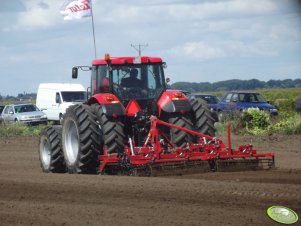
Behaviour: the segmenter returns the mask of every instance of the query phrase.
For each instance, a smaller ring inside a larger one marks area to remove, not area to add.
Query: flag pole
[[[90,1],[91,3],[91,10],[92,24],[93,37],[94,45],[94,57],[97,58],[96,53],[96,46],[95,35],[94,24],[93,9],[92,4],[92,0]]]

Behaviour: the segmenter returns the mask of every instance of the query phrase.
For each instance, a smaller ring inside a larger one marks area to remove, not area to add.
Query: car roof
[[[28,103],[24,103],[20,104],[13,104],[10,106],[17,106],[30,105],[34,105],[36,104]]]
[[[194,94],[194,96],[214,96],[216,95],[210,94],[201,94],[197,93],[199,94]]]
[[[239,93],[237,94],[241,93],[245,93],[254,94],[260,94],[258,92],[250,91],[228,91],[227,94],[232,93]]]

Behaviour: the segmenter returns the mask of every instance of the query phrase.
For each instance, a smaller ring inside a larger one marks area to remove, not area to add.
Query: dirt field
[[[274,152],[276,156],[276,165],[277,169],[269,171],[230,172],[206,173],[172,177],[143,177],[87,175],[52,174],[42,173],[39,165],[38,154],[38,139],[29,137],[0,138],[0,225],[172,225],[280,225],[268,218],[266,214],[267,208],[273,205],[282,205],[292,208],[301,216],[301,136],[275,136],[255,139],[251,140],[251,137],[233,137],[233,146],[251,142],[259,152]],[[300,220],[294,225],[301,225]]]

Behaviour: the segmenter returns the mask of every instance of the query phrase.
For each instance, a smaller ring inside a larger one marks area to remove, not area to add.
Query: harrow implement
[[[128,144],[125,148],[123,153],[107,154],[104,150],[104,154],[100,156],[100,163],[99,172],[103,174],[113,174],[120,173],[130,175],[140,175],[149,176],[164,175],[171,170],[173,175],[178,173],[182,174],[186,172],[219,171],[253,170],[260,169],[270,169],[275,167],[274,153],[257,153],[251,144],[241,145],[236,149],[232,149],[230,133],[231,135],[230,127],[228,127],[228,145],[224,144],[220,139],[191,130],[174,125],[161,120],[152,115],[150,130],[143,146],[136,146],[133,139],[129,138]],[[159,125],[184,131],[196,138],[196,142],[187,142],[186,147],[175,147],[164,132],[159,129]]]

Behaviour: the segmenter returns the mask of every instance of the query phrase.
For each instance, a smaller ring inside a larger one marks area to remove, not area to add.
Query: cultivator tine
[[[262,170],[274,168],[275,164],[273,159],[267,158],[263,158],[261,159],[239,159],[221,160],[217,160],[216,163],[217,167],[217,171],[223,171],[221,172],[230,171],[238,171],[257,170]]]
[[[150,167],[152,167],[151,176],[171,176],[178,175],[191,174],[203,172],[207,172],[211,171],[211,168],[207,161],[194,161],[188,162],[182,161],[184,162],[173,163],[155,164]]]

